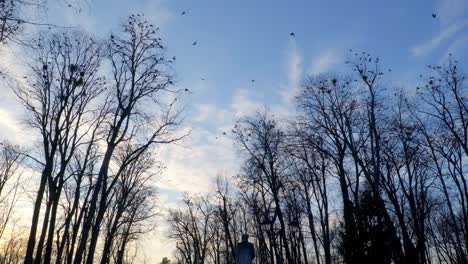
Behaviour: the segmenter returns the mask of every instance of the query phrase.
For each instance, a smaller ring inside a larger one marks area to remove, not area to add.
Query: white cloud
[[[2,58],[0,61],[0,70],[6,78],[0,81],[0,140],[7,140],[16,144],[20,144],[22,145],[30,143],[31,139],[27,134],[29,131],[25,129],[21,123],[21,116],[24,112],[18,99],[11,88],[18,84],[21,84],[25,82],[24,76],[26,71],[24,66],[24,60],[22,56],[20,56],[21,52],[20,48],[16,47],[12,47],[2,46],[0,49],[0,55]]]
[[[284,103],[290,103],[291,101],[297,94],[300,89],[300,83],[303,76],[303,58],[299,51],[296,43],[294,39],[292,39],[289,47],[287,53],[286,74],[287,72],[288,83],[285,85],[281,85],[282,87],[279,92],[283,99]]]
[[[332,67],[338,63],[339,59],[338,55],[333,51],[328,51],[326,52],[321,54],[314,59],[311,69],[310,73],[314,75],[315,75],[327,72],[327,71],[331,70]]]
[[[190,136],[181,143],[176,145],[165,146],[157,152],[161,154],[160,159],[167,168],[162,175],[158,186],[159,188],[178,192],[203,193],[211,191],[212,181],[220,170],[226,170],[234,174],[237,170],[237,165],[235,153],[232,142],[228,135],[230,126],[229,123],[220,123],[214,122],[209,124],[216,128],[208,129],[200,127],[192,127]],[[227,132],[225,136],[222,132]]]
[[[453,24],[443,30],[437,35],[430,40],[426,42],[416,46],[411,49],[412,56],[422,56],[426,55],[430,53],[435,49],[439,47],[443,42],[454,37],[454,36],[468,25],[468,20],[464,20]]]
[[[195,107],[196,114],[194,118],[194,121],[199,122],[204,122],[208,121],[215,122],[221,122],[227,118],[229,113],[226,109],[220,109],[219,106],[212,104],[196,104]]]
[[[236,119],[244,117],[250,114],[252,114],[256,111],[261,108],[262,104],[259,102],[252,99],[252,96],[247,89],[239,89],[233,97],[231,105],[231,109],[233,110],[234,114],[234,116]]]
[[[194,106],[196,112],[190,122],[185,125],[189,126],[185,130],[191,130],[190,136],[181,143],[176,145],[164,146],[158,150],[160,159],[167,168],[158,183],[158,187],[162,189],[177,193],[185,192],[196,193],[205,193],[212,190],[213,180],[220,171],[225,171],[227,175],[238,173],[240,163],[230,133],[235,121],[240,118],[253,114],[258,110],[262,109],[263,105],[260,101],[256,100],[254,94],[245,89],[238,89],[233,96],[230,104],[227,108],[223,109],[219,106],[212,104],[199,104]],[[276,104],[271,106],[271,114],[278,118],[283,118],[292,113],[286,104]],[[164,205],[169,205],[168,200],[164,200]]]
[[[291,45],[291,47],[288,54],[288,63],[287,67],[288,75],[288,80],[291,87],[297,87],[302,77],[302,67],[303,59],[298,50],[295,40],[292,40]]]
[[[435,6],[434,11],[437,15],[436,21],[440,24],[441,28],[440,32],[431,39],[412,48],[411,51],[412,55],[417,57],[427,55],[440,46],[445,42],[455,38],[453,43],[460,42],[462,39],[457,38],[457,34],[468,26],[468,19],[466,19],[466,15],[468,8],[468,1],[464,0],[437,0]]]
[[[207,193],[213,190],[213,185],[214,179],[219,172],[224,170],[231,174],[238,172],[238,163],[231,139],[227,135],[223,135],[222,131],[228,131],[232,118],[212,118],[210,112],[216,113],[220,109],[213,105],[201,105],[194,108],[201,110],[193,121],[187,123],[186,131],[190,129],[191,133],[188,138],[177,144],[165,145],[158,149],[157,154],[159,158],[167,168],[157,180],[156,185],[160,190],[159,202],[163,211],[157,228],[152,236],[147,238],[142,249],[150,263],[156,263],[164,257],[171,257],[175,247],[173,242],[167,238],[168,225],[165,222],[166,217],[165,210],[170,209],[176,209],[179,205],[179,201],[182,192],[195,193]],[[204,120],[202,125],[196,126],[197,119]],[[231,116],[235,114],[231,112]]]
[[[24,137],[24,130],[18,123],[18,117],[14,116],[15,115],[11,112],[5,109],[0,108],[0,129],[2,136],[2,138],[4,138],[17,144],[22,143],[28,143],[27,137]]]
[[[463,48],[466,47],[466,43],[468,43],[468,35],[464,35],[464,36],[457,39],[453,41],[447,49],[445,53],[441,58],[440,62],[438,63],[442,64],[449,58],[450,54],[452,54],[456,57],[462,55],[459,53],[463,52]]]
[[[141,10],[137,10],[137,12],[139,12],[144,13],[146,17],[148,17],[151,22],[160,27],[165,25],[169,22],[174,18],[174,13],[169,9],[167,5],[166,0],[145,0]]]

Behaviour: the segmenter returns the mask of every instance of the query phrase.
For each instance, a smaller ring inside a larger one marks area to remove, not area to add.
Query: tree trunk
[[[34,205],[33,215],[32,217],[30,230],[24,262],[24,264],[33,264],[33,258],[35,246],[37,229],[39,221],[39,216],[45,191],[47,180],[52,171],[52,165],[49,161],[46,165],[41,175],[41,179],[39,187]]]

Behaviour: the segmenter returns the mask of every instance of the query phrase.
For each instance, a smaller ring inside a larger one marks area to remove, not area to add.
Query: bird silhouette
[[[436,18],[437,16],[436,12],[435,14],[434,12],[432,15],[433,18]]]
[[[223,132],[223,135],[227,135],[227,133],[225,132]]]
[[[202,81],[205,81],[205,78],[201,78]]]
[[[182,11],[181,15],[185,15],[187,13],[184,11]]]
[[[173,58],[173,61],[176,61],[176,56],[173,56],[172,60]]]
[[[250,81],[253,83],[256,81],[253,79]]]
[[[193,42],[192,46],[193,44],[193,46],[197,45],[197,41],[194,41],[196,42]]]
[[[295,37],[295,33],[293,32],[291,32],[290,35],[291,37]]]

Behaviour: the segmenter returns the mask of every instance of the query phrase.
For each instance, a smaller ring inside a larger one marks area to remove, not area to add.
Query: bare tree
[[[170,210],[169,215],[168,222],[170,226],[169,237],[176,242],[176,251],[182,263],[192,264],[199,263],[208,263],[207,261],[210,251],[210,244],[215,234],[210,226],[214,216],[214,208],[207,198],[202,196],[196,197],[185,196],[183,200],[184,205],[181,210]]]
[[[306,215],[315,253],[315,259],[317,263],[321,263],[321,244],[323,247],[323,251],[325,255],[325,264],[331,264],[331,260],[330,213],[328,193],[328,185],[329,179],[334,173],[331,156],[330,158],[326,151],[320,151],[325,148],[325,143],[320,134],[312,130],[306,125],[298,123],[291,133],[291,142],[287,150],[289,155],[293,158],[292,163],[294,173],[293,177],[294,185],[298,189],[301,202],[305,207],[304,211]]]
[[[26,252],[25,263],[32,263],[34,251],[36,244],[36,235],[44,194],[48,192],[48,199],[43,220],[42,230],[36,253],[35,261],[39,263],[42,257],[42,251],[45,242],[45,260],[50,262],[59,199],[65,182],[67,178],[66,170],[76,150],[85,139],[88,129],[93,126],[90,105],[103,89],[99,86],[100,80],[97,75],[100,59],[99,46],[94,40],[79,32],[72,33],[58,33],[48,36],[43,36],[34,41],[35,45],[33,52],[29,78],[24,86],[20,85],[15,91],[18,97],[25,107],[29,115],[28,125],[37,130],[41,136],[42,155],[34,159],[42,170],[39,187],[35,201],[30,233]]]
[[[428,66],[430,71],[422,86],[417,87],[418,105],[414,110],[417,122],[425,138],[425,145],[432,161],[432,170],[438,179],[441,191],[440,196],[444,206],[437,210],[438,215],[433,216],[431,228],[432,228],[434,243],[439,251],[438,258],[451,263],[467,263],[468,249],[467,242],[467,219],[468,211],[467,207],[468,191],[463,165],[468,153],[467,143],[468,133],[466,88],[464,82],[466,78],[464,73],[460,70],[456,60],[450,58],[444,66]]]
[[[0,241],[5,233],[5,232],[12,221],[16,204],[20,196],[21,180],[22,171],[21,166],[25,156],[20,154],[18,147],[8,143],[0,143]]]
[[[17,264],[23,262],[25,240],[20,232],[15,231],[17,230],[12,230],[8,238],[3,240],[2,246],[2,250],[0,252],[0,264]]]
[[[105,148],[94,189],[91,196],[89,210],[84,220],[81,237],[73,263],[78,264],[84,261],[89,264],[93,263],[96,248],[103,220],[106,212],[109,195],[109,191],[118,179],[109,176],[109,170],[114,152],[120,145],[130,143],[135,146],[127,156],[120,168],[125,168],[154,145],[171,143],[183,137],[173,134],[173,130],[179,123],[179,112],[174,112],[173,102],[165,106],[166,95],[178,92],[170,90],[172,83],[169,66],[170,62],[164,56],[164,49],[157,34],[158,29],[144,20],[142,15],[131,15],[122,25],[122,33],[118,35],[111,35],[108,45],[108,53],[112,68],[112,95],[108,105],[110,110],[104,131],[105,135]]]
[[[353,164],[356,169],[356,164],[350,157],[348,147],[345,140],[348,126],[356,117],[360,101],[352,95],[359,94],[352,80],[346,77],[340,78],[332,75],[312,77],[305,80],[303,93],[297,97],[300,115],[299,119],[300,139],[304,140],[305,146],[312,149],[320,159],[330,159],[332,168],[325,168],[338,178],[343,208],[343,218],[344,232],[342,240],[342,244],[344,259],[350,263],[359,263],[362,258],[363,250],[358,238],[357,216],[354,208],[358,206],[361,177],[361,173],[347,164]],[[308,170],[320,172],[322,163],[317,165],[311,164],[307,166]],[[308,215],[313,241],[315,234],[313,216]]]
[[[132,241],[137,239],[142,235],[151,231],[153,226],[149,220],[155,216],[156,198],[155,196],[156,192],[153,186],[151,186],[151,181],[159,171],[150,172],[151,169],[156,167],[155,161],[151,157],[149,153],[145,153],[138,159],[134,161],[122,170],[118,169],[119,175],[114,175],[118,180],[111,190],[110,199],[107,206],[109,208],[105,220],[106,231],[103,251],[101,255],[101,264],[109,263],[112,250],[117,252],[116,263],[122,263],[125,254],[126,246]],[[126,159],[128,154],[132,152],[132,146],[124,146],[118,151],[117,162],[121,166]]]
[[[220,175],[218,175],[216,182],[216,195],[217,213],[216,215],[219,219],[222,226],[222,238],[220,242],[224,242],[224,263],[230,263],[234,262],[236,252],[235,248],[236,240],[236,230],[233,230],[232,226],[236,216],[238,208],[237,202],[233,200],[232,193],[232,188],[231,184],[227,178]]]
[[[254,117],[243,120],[237,124],[233,131],[235,138],[241,149],[247,156],[245,168],[249,171],[248,175],[259,177],[253,180],[264,182],[268,192],[272,199],[274,206],[273,222],[277,218],[280,224],[280,228],[279,232],[283,245],[286,261],[288,263],[293,263],[289,244],[286,233],[286,229],[287,223],[283,211],[281,199],[282,193],[285,190],[288,176],[286,172],[288,165],[287,159],[284,154],[285,142],[285,134],[278,126],[278,124],[265,113],[259,113]]]
[[[24,5],[23,1],[9,0],[0,1],[0,43],[4,43],[11,39],[22,27],[22,22],[19,18],[20,9]]]

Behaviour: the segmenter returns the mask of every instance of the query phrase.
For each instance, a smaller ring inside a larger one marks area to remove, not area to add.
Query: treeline
[[[176,244],[175,257],[179,263],[235,263],[236,245],[243,233],[248,233],[256,249],[255,263],[441,263],[468,263],[468,189],[465,169],[468,156],[468,97],[465,81],[466,75],[451,56],[443,66],[428,66],[426,75],[421,77],[422,86],[399,89],[389,87],[384,77],[389,70],[382,67],[378,59],[364,52],[352,53],[347,63],[351,73],[347,75],[329,74],[305,78],[295,101],[297,111],[293,118],[279,119],[266,110],[238,121],[231,132],[243,160],[241,172],[233,178],[219,177],[215,191],[205,196],[186,196],[183,207],[171,211],[167,221],[171,227],[168,235]]]
[[[0,145],[0,237],[2,241],[0,252],[0,263],[23,263],[28,264],[57,263],[79,264],[84,263],[134,263],[138,252],[137,243],[142,236],[154,229],[157,200],[154,179],[164,168],[156,159],[154,154],[160,144],[169,144],[185,137],[178,130],[181,118],[175,102],[182,91],[176,90],[173,84],[172,60],[167,58],[158,28],[147,22],[143,15],[131,15],[123,21],[118,30],[107,38],[96,38],[80,31],[53,28],[39,33],[34,37],[25,41],[21,31],[28,22],[16,16],[20,11],[17,6],[28,3],[20,1],[0,1],[0,43],[11,42],[20,44],[25,58],[14,63],[24,62],[25,74],[19,77],[17,72],[8,75],[7,71],[2,73],[23,107],[25,126],[31,136],[31,144],[24,146],[6,144]],[[31,212],[16,209],[16,216],[30,216],[28,230],[18,230],[13,211],[18,201],[18,194],[25,189],[35,191],[22,196],[34,202]]]

